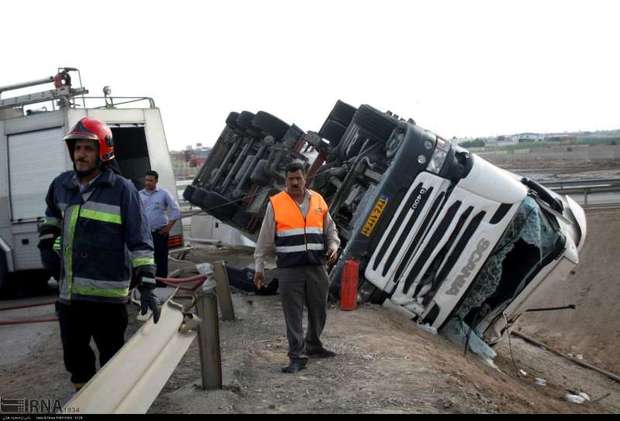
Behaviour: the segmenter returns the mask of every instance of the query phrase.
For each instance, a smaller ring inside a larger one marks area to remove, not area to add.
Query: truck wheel
[[[232,216],[242,208],[238,204],[231,202],[226,196],[214,191],[205,191],[205,198],[203,202],[208,205],[208,213],[226,223],[231,220]]]
[[[251,129],[249,130],[254,129],[254,126],[252,125],[252,121],[255,116],[255,114],[251,112],[247,111],[244,111],[239,114],[237,118],[236,123],[240,128],[246,130]]]
[[[208,207],[208,203],[206,203],[207,192],[204,189],[200,188],[196,188],[192,194],[190,202],[193,204],[198,206],[204,209]]]
[[[239,113],[235,112],[230,112],[226,120],[226,124],[229,128],[233,129],[237,129],[238,128],[237,124],[237,120],[239,116]]]
[[[342,138],[346,130],[346,126],[335,120],[329,119],[325,121],[318,134],[323,138],[329,141],[331,147],[336,147]]]
[[[338,100],[334,106],[328,117],[328,120],[333,120],[337,122],[346,127],[350,124],[357,110],[356,108],[339,100]]]
[[[394,129],[398,126],[398,121],[367,105],[362,105],[357,111],[353,119],[354,123],[361,129],[369,133],[378,139],[378,140],[387,141]]]
[[[272,115],[263,111],[259,111],[255,116],[251,123],[254,126],[258,128],[265,133],[274,137],[274,139],[278,140],[282,138],[290,126],[283,121]]]
[[[189,202],[191,202],[192,196],[194,192],[197,189],[192,185],[188,185],[184,191],[183,194],[183,198]]]

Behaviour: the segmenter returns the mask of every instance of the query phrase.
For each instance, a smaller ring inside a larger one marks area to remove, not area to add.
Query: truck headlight
[[[451,143],[448,141],[437,136],[436,141],[435,149],[433,153],[427,166],[427,171],[438,174],[441,170],[451,147]]]

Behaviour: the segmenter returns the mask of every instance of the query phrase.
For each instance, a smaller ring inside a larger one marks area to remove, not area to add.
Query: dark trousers
[[[125,332],[128,322],[126,304],[114,304],[79,301],[75,301],[68,305],[57,302],[57,311],[59,320],[65,367],[71,374],[71,381],[76,384],[86,383],[96,372],[95,355],[90,345],[91,338],[93,338],[99,352],[100,368],[125,344]]]
[[[289,348],[288,356],[292,359],[300,357],[305,351],[313,351],[323,347],[320,337],[325,325],[328,288],[328,276],[324,266],[301,266],[290,268],[278,268],[279,288],[286,325]],[[305,338],[303,330],[303,314],[304,304],[308,310],[308,323]]]
[[[169,248],[168,244],[169,234],[160,234],[155,231],[152,234],[154,246],[154,256],[156,267],[156,276],[164,278],[168,276],[168,254]]]

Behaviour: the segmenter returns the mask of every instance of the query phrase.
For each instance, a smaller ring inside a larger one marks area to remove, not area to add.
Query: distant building
[[[524,133],[515,135],[518,139],[518,143],[539,142],[544,140],[544,136],[542,134],[536,133]]]

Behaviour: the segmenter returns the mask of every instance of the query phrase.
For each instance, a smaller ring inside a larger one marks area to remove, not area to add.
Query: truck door
[[[66,170],[67,154],[66,147],[63,141],[64,131],[62,127],[10,135],[8,137],[9,177],[11,212],[11,219],[13,223],[21,223],[35,220],[44,216],[45,208],[44,199],[52,180],[62,172]]]
[[[47,129],[8,135],[8,154],[10,213],[13,237],[13,258],[15,271],[37,269],[41,269],[42,265],[37,247],[38,239],[38,231],[37,220],[45,216],[45,198],[51,181],[62,172],[67,171],[69,159],[65,144],[63,140],[64,130],[61,126]]]

